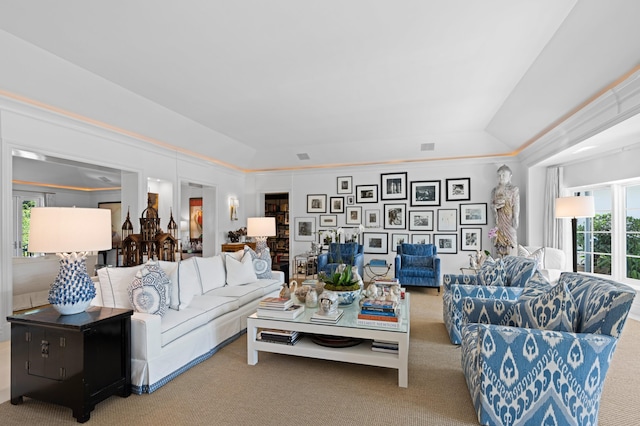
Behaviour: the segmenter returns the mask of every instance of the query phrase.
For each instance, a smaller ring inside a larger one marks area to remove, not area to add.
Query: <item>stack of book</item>
[[[357,324],[391,328],[398,328],[400,324],[401,309],[398,303],[394,301],[379,300],[371,299],[365,299],[362,304],[358,315]]]
[[[371,347],[372,351],[392,353],[398,354],[398,342],[390,342],[377,340],[373,340]]]
[[[304,305],[300,305],[294,304],[293,300],[288,298],[268,297],[259,302],[257,310],[257,316],[266,318],[289,319],[295,319],[304,312]]]
[[[335,324],[339,321],[342,316],[344,312],[342,309],[338,309],[335,313],[331,314],[324,314],[319,311],[314,312],[311,317],[310,320],[313,322],[329,324]]]
[[[295,345],[302,336],[302,334],[297,331],[282,330],[274,329],[263,329],[258,333],[257,340],[266,342],[284,344],[291,345]]]

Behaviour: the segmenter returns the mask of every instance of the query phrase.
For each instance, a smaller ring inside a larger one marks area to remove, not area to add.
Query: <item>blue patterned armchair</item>
[[[463,371],[480,424],[487,425],[597,425],[601,393],[612,356],[636,292],[626,285],[593,276],[564,272],[557,285],[546,290],[539,288],[521,296],[517,301],[501,301],[494,299],[464,298],[465,310],[462,331],[461,358]]]
[[[397,246],[397,254],[395,258],[395,276],[403,286],[415,286],[436,287],[440,293],[441,282],[440,278],[441,274],[440,259],[437,254],[437,249],[435,245],[431,244],[412,244],[402,243]]]
[[[344,263],[352,266],[356,266],[359,274],[361,278],[364,278],[364,262],[363,245],[353,242],[351,243],[331,243],[328,252],[319,254],[317,259],[318,267],[318,273],[324,272],[328,276],[332,275],[335,271],[337,266]]]
[[[512,256],[507,256],[502,259],[498,259],[494,263],[486,262],[477,275],[469,275],[447,274],[443,276],[444,289],[443,300],[443,320],[452,343],[457,345],[461,344],[462,302],[464,297],[473,297],[511,301],[518,299],[527,286],[533,285],[530,281],[536,271],[536,261],[524,257]],[[540,276],[541,280],[551,286],[544,278]],[[534,285],[542,285],[538,282]]]

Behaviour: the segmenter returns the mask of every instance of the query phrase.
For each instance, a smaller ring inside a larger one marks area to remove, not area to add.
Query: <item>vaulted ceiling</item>
[[[113,0],[106,2],[71,0],[60,2],[37,0],[0,3],[0,30],[101,79],[104,83],[154,105],[162,111],[140,111],[119,100],[114,90],[99,104],[101,93],[70,75],[57,78],[74,100],[30,89],[19,79],[46,80],[47,70],[25,70],[24,76],[6,74],[0,80],[0,88],[88,118],[248,170],[429,159],[515,155],[555,123],[640,63],[640,1],[529,0],[436,1],[422,0],[186,0]],[[160,131],[169,124],[158,119],[168,112],[181,119],[177,132]],[[3,52],[3,62],[21,57],[15,52]],[[201,139],[179,138],[197,128]],[[307,154],[309,158],[301,161],[298,154]]]

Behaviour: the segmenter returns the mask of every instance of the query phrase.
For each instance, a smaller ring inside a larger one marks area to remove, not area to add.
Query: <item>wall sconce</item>
[[[230,220],[235,221],[233,220],[237,221],[238,219],[237,214],[237,210],[239,206],[239,203],[237,198],[231,197],[229,198],[230,212]]]

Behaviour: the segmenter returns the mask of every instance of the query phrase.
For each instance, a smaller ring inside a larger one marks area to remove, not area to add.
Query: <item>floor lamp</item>
[[[577,217],[594,217],[595,213],[594,198],[593,196],[573,196],[569,197],[556,198],[555,211],[556,218],[571,218],[572,228],[573,262],[573,272],[577,272]]]

